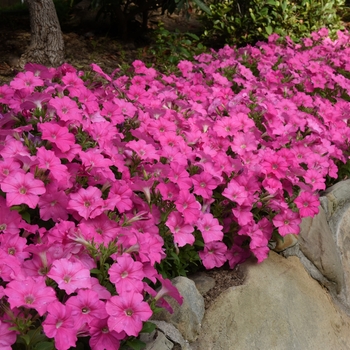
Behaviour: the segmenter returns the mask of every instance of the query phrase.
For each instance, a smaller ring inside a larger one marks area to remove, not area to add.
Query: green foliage
[[[92,8],[98,9],[97,18],[101,17],[109,18],[111,24],[113,24],[121,36],[125,38],[129,35],[131,30],[136,28],[135,25],[138,21],[142,30],[147,30],[149,15],[152,11],[161,10],[163,14],[166,12],[172,14],[175,10],[182,11],[185,15],[189,16],[192,11],[192,4],[196,6],[206,13],[210,14],[210,10],[202,0],[135,0],[131,1],[127,0],[92,0]]]
[[[194,232],[196,239],[193,245],[186,244],[184,247],[178,247],[175,243],[174,245],[173,236],[165,224],[159,226],[160,233],[164,240],[164,245],[166,253],[166,257],[158,264],[156,266],[157,271],[162,274],[164,278],[172,279],[178,276],[186,276],[199,270],[202,266],[198,253],[198,250],[202,250],[204,246],[203,240],[202,240],[198,231]]]
[[[343,29],[339,16],[339,12],[344,8],[345,0],[252,0],[212,0],[209,6],[211,13],[202,12],[201,19],[206,28],[204,33],[204,37],[214,43],[221,45],[225,43],[238,45],[253,44],[260,40],[266,40],[273,32],[283,37],[289,35],[296,42],[310,33],[326,26],[330,31],[331,35],[335,34],[337,30]]]
[[[157,29],[152,34],[154,42],[151,46],[149,50],[155,59],[156,68],[158,68],[162,71],[173,71],[176,69],[176,65],[182,60],[193,60],[193,56],[198,55],[206,51],[206,47],[200,42],[200,38],[195,34],[187,32],[183,33],[177,30],[175,32],[171,32],[163,27],[165,26],[161,22]]]

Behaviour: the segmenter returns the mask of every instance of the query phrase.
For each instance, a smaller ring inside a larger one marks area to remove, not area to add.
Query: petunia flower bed
[[[350,46],[350,33],[339,32],[336,40],[329,39],[327,30],[323,29],[298,45],[274,35],[265,43],[238,49],[227,46],[217,52],[201,54],[194,62],[183,61],[178,64],[178,72],[165,75],[136,60],[128,72],[117,70],[108,76],[94,63],[91,72],[83,73],[66,64],[56,69],[30,64],[8,84],[0,87],[0,325],[0,349],[52,349],[65,350],[85,343],[92,349],[118,349],[126,345],[136,348],[141,346],[137,338],[140,332],[152,329],[149,319],[160,307],[173,311],[163,296],[170,295],[181,304],[182,298],[168,279],[204,265],[207,270],[227,264],[232,268],[252,255],[260,262],[267,258],[271,242],[290,233],[298,235],[301,218],[318,214],[319,193],[326,188],[326,180],[338,178],[338,168],[348,162],[350,67],[348,61]]]

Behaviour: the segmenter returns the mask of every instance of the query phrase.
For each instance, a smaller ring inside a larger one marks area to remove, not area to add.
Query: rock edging
[[[350,348],[350,179],[339,183],[325,191],[320,200],[321,204],[319,214],[313,218],[305,218],[301,225],[301,233],[297,236],[291,235],[276,244],[275,250],[281,254],[271,251],[268,259],[258,265],[252,259],[241,265],[246,277],[244,285],[228,288],[205,312],[203,295],[214,282],[204,273],[191,279],[183,277],[174,278],[174,283],[184,298],[184,304],[180,307],[168,299],[174,309],[174,314],[164,314],[154,316],[157,329],[146,341],[146,350],[184,349],[189,350],[243,350],[258,349],[262,350],[323,349],[345,350]]]

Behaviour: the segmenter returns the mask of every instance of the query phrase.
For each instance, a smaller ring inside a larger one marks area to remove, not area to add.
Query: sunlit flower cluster
[[[9,349],[18,339],[31,339],[34,328],[48,341],[54,340],[56,349],[65,350],[75,346],[79,338],[87,337],[91,349],[118,349],[125,340],[138,335],[157,307],[172,308],[163,296],[168,294],[181,303],[183,299],[158,268],[167,257],[169,244],[178,252],[192,246],[206,269],[220,267],[227,263],[232,268],[253,254],[260,263],[268,256],[270,242],[277,237],[298,233],[301,219],[318,213],[320,191],[326,189],[326,177],[337,178],[337,163],[347,163],[350,105],[349,54],[350,34],[339,32],[337,40],[331,41],[323,29],[299,45],[272,35],[269,42],[237,49],[226,46],[217,52],[202,54],[193,62],[183,61],[178,66],[178,73],[165,75],[137,60],[129,72],[115,71],[109,76],[93,63],[91,73],[83,73],[66,64],[56,69],[30,64],[8,84],[0,87],[0,348]]]

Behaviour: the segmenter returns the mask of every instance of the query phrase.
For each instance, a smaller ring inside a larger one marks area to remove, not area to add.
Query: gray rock
[[[204,314],[204,302],[199,290],[203,295],[215,285],[215,281],[204,273],[191,276],[192,280],[182,277],[172,280],[184,298],[184,303],[180,308],[174,300],[166,298],[174,309],[174,315],[165,312],[155,315],[158,332],[163,334],[176,350],[216,350],[290,350],[294,349],[321,350],[325,349],[344,350],[350,349],[350,179],[329,188],[320,199],[321,204],[319,214],[313,218],[302,219],[300,236],[289,235],[283,240],[274,242],[273,250],[279,251],[281,255],[271,251],[268,259],[257,265],[252,259],[241,266],[246,276],[244,285],[229,288],[219,296]],[[167,350],[168,343],[161,348],[146,348]],[[161,336],[159,345],[163,341]]]
[[[344,287],[341,292],[340,298],[343,303],[345,303],[348,309],[350,315],[350,253],[350,207],[348,207],[341,217],[337,232],[336,234],[337,244],[340,251],[340,256],[343,270],[344,274]]]
[[[146,343],[146,348],[145,346],[144,350],[172,350],[174,346],[174,345],[164,334],[164,333],[157,331],[155,331],[149,334],[141,334],[140,339],[140,340]]]
[[[274,252],[270,252],[269,258],[260,264],[256,264],[250,261],[242,265],[247,275],[244,285],[230,288],[220,295],[207,311],[203,320],[201,332],[197,341],[191,344],[193,350],[225,350],[229,349],[242,350],[254,349],[265,350],[298,350],[302,349],[315,350],[326,349],[343,350],[350,349],[350,321],[343,311],[335,307],[326,291],[314,280],[310,277],[297,257],[284,258]]]
[[[304,218],[300,226],[301,230],[298,239],[300,248],[303,253],[317,268],[327,280],[331,282],[327,286],[334,294],[339,294],[344,285],[344,275],[339,252],[333,233],[331,231],[326,218],[326,214],[321,205],[318,214],[313,218]]]
[[[195,283],[197,290],[201,293],[199,294],[204,295],[206,293],[215,286],[215,279],[214,279],[203,272],[200,272],[188,277]]]
[[[157,325],[157,329],[164,333],[166,337],[172,341],[172,342],[180,345],[182,350],[191,350],[191,348],[189,344],[183,337],[177,328],[173,325],[164,321],[159,321],[153,320],[152,322]]]
[[[323,198],[321,198],[321,203],[325,211],[327,216],[328,222],[332,216],[333,216],[335,212],[340,210],[347,205],[350,201],[350,180],[346,180],[338,183],[328,188],[323,194]]]
[[[273,246],[273,250],[277,252],[281,252],[291,247],[292,247],[298,243],[298,240],[297,235],[291,234],[287,234],[286,236],[278,238],[275,243],[276,243],[274,247]]]
[[[152,319],[165,321],[174,325],[181,333],[184,338],[189,341],[195,341],[197,338],[200,331],[202,321],[204,314],[204,299],[197,289],[194,282],[187,278],[183,277],[177,277],[171,281],[183,297],[183,303],[181,307],[177,304],[177,302],[171,298],[165,297],[175,312],[172,314],[164,310],[154,315]]]

